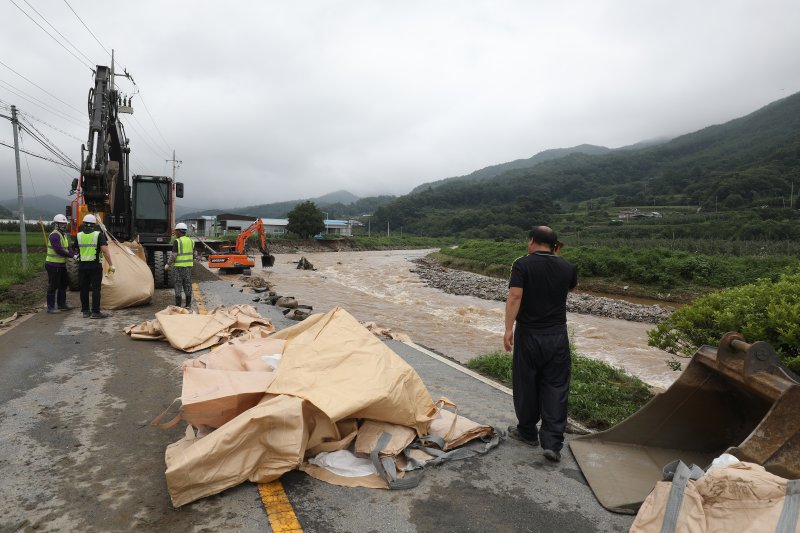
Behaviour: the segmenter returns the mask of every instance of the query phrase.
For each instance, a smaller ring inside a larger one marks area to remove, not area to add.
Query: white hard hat
[[[178,230],[187,231],[187,225],[184,223],[180,222],[175,225],[175,230]]]
[[[54,224],[55,223],[68,223],[68,221],[65,215],[61,214],[56,214],[53,219]]]
[[[91,214],[87,214],[83,219],[83,222],[86,223],[92,224],[96,224],[97,220],[95,216]]]

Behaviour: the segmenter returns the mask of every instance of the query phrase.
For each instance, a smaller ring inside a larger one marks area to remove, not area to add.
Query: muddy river
[[[390,251],[309,253],[305,254],[276,254],[275,266],[261,274],[273,283],[278,294],[296,297],[302,303],[314,306],[315,311],[326,311],[337,305],[345,309],[361,321],[373,321],[382,327],[406,334],[415,342],[463,362],[478,355],[502,349],[504,303],[467,296],[456,296],[426,286],[419,276],[410,271],[417,267],[408,260],[426,255],[431,250],[397,250]],[[568,325],[572,339],[580,353],[622,368],[653,385],[667,388],[679,374],[670,370],[664,362],[671,356],[667,353],[647,346],[647,331],[653,325],[587,315],[568,313]],[[297,270],[295,262],[303,255],[315,266],[316,270]]]

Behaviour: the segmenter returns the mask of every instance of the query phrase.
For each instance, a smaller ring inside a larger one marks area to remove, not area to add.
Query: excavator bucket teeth
[[[722,337],[718,348],[704,346],[699,349],[680,376],[668,390],[660,394],[623,422],[605,431],[572,439],[570,446],[578,464],[599,502],[610,511],[634,514],[662,476],[662,467],[677,459],[706,468],[720,453],[731,453],[740,460],[760,464],[774,474],[791,479],[800,478],[800,390],[800,380],[782,364],[770,345],[766,342],[746,343],[738,333],[728,333]]]
[[[261,256],[261,258],[262,268],[271,267],[273,266],[275,262],[275,258],[273,255],[269,254],[265,254]]]

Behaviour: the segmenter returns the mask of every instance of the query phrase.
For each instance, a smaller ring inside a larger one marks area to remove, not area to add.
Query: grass
[[[648,385],[639,379],[605,363],[588,358],[572,351],[572,376],[568,411],[571,417],[590,428],[606,429],[620,422],[634,413],[652,398],[652,393]],[[510,387],[512,382],[512,354],[507,352],[492,352],[470,360],[467,365],[470,369],[497,380]]]
[[[27,269],[22,270],[22,254],[15,252],[4,252],[0,254],[0,290],[7,290],[10,286],[28,281],[40,274],[44,265],[45,253],[28,253],[27,260]]]
[[[0,232],[0,248],[12,246],[20,246],[21,244],[20,232]],[[45,240],[40,228],[38,231],[26,231],[26,242],[28,246],[41,247],[45,247]],[[49,234],[51,228],[47,228],[46,233]]]

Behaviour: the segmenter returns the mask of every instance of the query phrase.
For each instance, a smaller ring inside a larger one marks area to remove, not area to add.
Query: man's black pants
[[[519,431],[524,437],[532,440],[538,438],[542,448],[558,451],[563,447],[564,433],[566,425],[569,388],[571,376],[571,360],[567,333],[543,334],[517,325],[514,333],[513,356],[513,396]],[[537,431],[537,424],[541,419],[541,429]]]
[[[66,292],[68,285],[67,271],[65,266],[61,264],[45,263],[45,268],[48,275],[48,286],[46,294],[46,300],[48,309],[53,309],[57,307],[66,307]]]
[[[81,308],[82,313],[90,311],[89,304],[89,294],[91,289],[92,300],[91,298],[91,313],[100,313],[101,284],[103,275],[102,266],[99,265],[95,268],[85,268],[79,269],[79,281]]]

